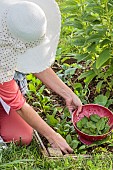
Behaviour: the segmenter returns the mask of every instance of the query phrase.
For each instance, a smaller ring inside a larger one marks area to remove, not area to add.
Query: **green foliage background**
[[[62,29],[60,42],[58,51],[62,57],[57,58],[59,63],[64,64],[67,59],[74,59],[73,65],[70,65],[70,67],[74,67],[74,69],[69,70],[68,73],[71,72],[71,74],[75,71],[78,66],[80,70],[80,73],[77,78],[79,84],[73,84],[75,91],[82,99],[86,95],[80,94],[76,89],[76,85],[82,92],[82,86],[85,90],[85,94],[88,96],[90,89],[89,87],[95,87],[93,93],[95,97],[99,95],[99,100],[95,99],[98,103],[100,99],[105,98],[110,101],[106,104],[107,108],[113,102],[112,98],[113,90],[113,68],[112,70],[113,64],[113,9],[113,1],[111,0],[70,0],[62,1],[61,0],[62,22]],[[87,102],[95,102],[95,100],[87,100]],[[83,103],[87,103],[83,99]],[[78,65],[74,65],[75,62]],[[66,70],[64,73],[65,74]]]

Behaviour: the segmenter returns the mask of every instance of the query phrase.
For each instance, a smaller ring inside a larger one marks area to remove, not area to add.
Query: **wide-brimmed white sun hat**
[[[44,70],[52,65],[55,59],[56,51],[59,39],[61,23],[61,17],[60,13],[59,8],[55,0],[0,0],[0,82],[3,82],[11,80],[13,78],[15,70],[25,73],[36,73],[40,72]]]

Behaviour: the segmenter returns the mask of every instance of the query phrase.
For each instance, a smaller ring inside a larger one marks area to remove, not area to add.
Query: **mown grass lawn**
[[[91,159],[84,158],[78,155],[78,158],[74,160],[75,159],[70,158],[60,159],[51,159],[42,157],[39,150],[38,145],[37,147],[36,143],[32,142],[32,143],[30,146],[26,147],[19,147],[12,144],[8,147],[8,149],[1,152],[0,155],[0,169],[3,170],[112,170],[112,166],[113,158],[112,154],[108,153],[101,153],[93,154]]]

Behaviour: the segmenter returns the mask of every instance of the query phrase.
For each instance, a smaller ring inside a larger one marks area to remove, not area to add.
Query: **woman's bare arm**
[[[49,68],[39,73],[35,73],[34,75],[39,79],[47,86],[53,90],[55,92],[64,98],[66,102],[66,104],[69,110],[70,111],[74,110],[77,106],[78,110],[78,112],[80,112],[82,108],[82,104],[80,100],[68,86],[60,79],[52,69],[53,68]]]

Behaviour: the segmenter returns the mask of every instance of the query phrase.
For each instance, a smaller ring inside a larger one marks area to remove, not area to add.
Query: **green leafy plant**
[[[110,126],[108,124],[108,118],[106,117],[100,117],[100,116],[96,114],[92,114],[89,118],[85,116],[80,120],[78,121],[76,125],[78,129],[87,134],[92,135],[101,135],[106,133],[109,132],[110,128]]]
[[[84,69],[82,74],[78,77],[78,81],[84,79],[84,84],[88,85],[94,80],[92,79],[96,79],[97,85],[97,93],[100,93],[101,88],[106,88],[107,91],[111,93],[113,85],[113,79],[110,77],[113,77],[112,67],[113,63],[113,31],[112,33],[113,27],[113,14],[112,10],[113,6],[113,1],[111,0],[104,0],[100,1],[94,0],[66,0],[65,5],[63,9],[63,13],[65,13],[64,29],[68,27],[69,28],[68,33],[68,38],[70,39],[70,43],[72,48],[71,51],[73,52],[66,54],[77,60],[78,63],[84,63],[85,61],[86,69]]]

